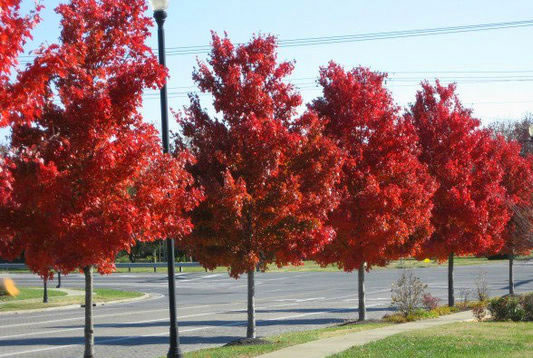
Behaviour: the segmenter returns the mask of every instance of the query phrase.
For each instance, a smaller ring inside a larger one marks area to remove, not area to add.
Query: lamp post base
[[[173,348],[171,347],[168,352],[167,354],[167,358],[183,358],[183,355],[180,349],[178,348]]]

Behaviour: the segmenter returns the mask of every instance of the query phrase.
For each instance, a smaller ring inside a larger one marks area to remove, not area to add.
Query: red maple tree
[[[31,38],[31,30],[39,20],[38,11],[42,8],[39,6],[32,12],[25,16],[21,14],[20,5],[21,0],[0,0],[0,128],[9,124],[8,108],[12,100],[13,94],[12,88],[13,84],[11,77],[16,71],[16,67],[19,63],[18,58],[27,40]]]
[[[208,63],[200,63],[193,76],[202,91],[212,94],[214,108],[218,115],[212,116],[203,109],[197,96],[191,95],[191,104],[182,118],[183,136],[177,139],[178,147],[188,146],[198,160],[191,172],[205,189],[207,199],[193,213],[194,230],[188,244],[193,256],[207,268],[212,269],[218,266],[229,266],[230,276],[237,277],[244,273],[248,273],[248,324],[247,337],[255,339],[254,272],[257,266],[265,270],[272,261],[278,265],[299,264],[303,258],[318,251],[332,236],[332,231],[322,224],[337,203],[335,184],[342,161],[340,153],[332,142],[321,136],[321,127],[315,114],[309,111],[297,116],[297,109],[302,101],[300,95],[283,79],[293,71],[293,63],[276,61],[276,39],[271,36],[256,36],[247,44],[234,46],[229,39],[213,34],[212,39],[213,48]]]
[[[12,201],[0,208],[0,227],[10,235],[0,237],[3,257],[13,258],[24,252],[26,263],[31,269],[47,279],[54,269],[65,273],[82,268],[86,276],[86,357],[93,357],[92,308],[92,266],[102,273],[110,272],[114,267],[115,255],[122,250],[128,250],[137,241],[148,241],[172,236],[179,238],[189,233],[193,226],[186,215],[203,196],[194,186],[194,180],[185,168],[194,158],[184,151],[175,158],[162,153],[156,131],[152,125],[144,123],[138,109],[142,103],[143,90],[163,85],[166,74],[145,42],[149,35],[150,18],[145,16],[145,0],[114,1],[72,0],[69,4],[59,5],[56,11],[62,16],[60,44],[45,49],[28,72],[50,59],[61,66],[60,76],[52,72],[45,83],[41,112],[32,126],[24,122],[12,124],[11,153]]]
[[[491,144],[490,131],[479,129],[480,121],[472,117],[471,110],[463,107],[455,93],[455,85],[442,86],[437,80],[435,87],[427,82],[422,83],[422,89],[417,93],[415,102],[406,115],[407,120],[416,128],[422,150],[419,159],[428,166],[430,172],[439,185],[433,199],[432,223],[435,228],[433,235],[425,244],[419,258],[434,257],[440,260],[449,259],[449,305],[454,306],[453,275],[453,255],[474,255],[501,248],[503,244],[501,234],[509,218],[504,202],[504,190],[500,183],[503,173],[498,163],[489,155]]]
[[[502,136],[497,134],[492,141],[491,151],[489,155],[500,165],[503,173],[501,184],[505,191],[505,204],[507,208],[510,219],[507,223],[503,232],[504,247],[498,252],[507,254],[509,261],[509,293],[514,294],[513,264],[515,255],[528,255],[533,248],[533,214],[532,209],[533,177],[533,155],[526,156],[523,152],[521,144],[512,140],[508,140]],[[496,248],[489,251],[494,254],[499,247],[499,241]]]
[[[54,56],[52,52],[47,51],[42,48],[38,49],[33,53],[40,55],[39,60],[34,60],[31,70],[25,69],[19,64],[19,58],[27,41],[31,38],[31,31],[40,20],[39,14],[43,6],[39,4],[26,15],[21,14],[20,0],[0,0],[0,128],[15,123],[30,123],[41,113],[46,82],[51,74],[61,75],[60,66],[63,59]]]
[[[419,250],[421,242],[432,232],[430,217],[432,205],[431,200],[435,185],[426,168],[418,160],[417,138],[412,126],[398,115],[399,108],[394,104],[391,94],[384,87],[385,75],[360,67],[347,71],[333,62],[321,69],[319,81],[323,88],[323,96],[315,100],[311,106],[320,116],[324,123],[324,133],[346,153],[339,190],[342,194],[341,203],[329,218],[337,236],[316,258],[322,264],[336,263],[346,271],[359,270],[359,319],[365,320],[364,287],[364,272],[375,265],[385,265],[391,260],[415,254]]]
[[[21,14],[20,6],[21,0],[0,0],[0,73],[3,82],[9,80],[6,76],[10,74],[14,66],[18,65],[18,56],[22,52],[25,41],[31,37],[30,31],[39,20],[37,12],[42,7],[40,6],[33,12],[25,16]]]
[[[0,0],[0,128],[11,124],[13,117],[10,112],[13,111],[12,103],[17,100],[13,88],[16,86],[20,87],[20,83],[13,81],[18,63],[18,57],[22,51],[25,43],[31,36],[30,31],[39,20],[38,13],[41,7],[39,6],[32,12],[25,16],[21,14],[20,4],[20,0]],[[12,195],[12,176],[10,170],[13,166],[12,162],[7,156],[8,148],[0,153],[0,205],[4,206],[11,205]],[[4,243],[0,241],[0,253],[7,251],[8,247],[4,247]],[[4,230],[0,226],[0,236],[9,236],[9,233]],[[26,89],[27,93],[32,93],[35,87],[28,86]]]

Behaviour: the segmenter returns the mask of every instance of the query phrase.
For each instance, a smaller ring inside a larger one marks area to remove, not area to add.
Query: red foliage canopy
[[[37,113],[40,101],[36,100],[44,90],[44,81],[47,75],[51,73],[51,69],[44,66],[35,66],[32,71],[22,75],[17,68],[19,57],[27,40],[31,38],[31,30],[40,20],[39,13],[43,6],[37,5],[35,9],[26,15],[21,15],[20,0],[0,0],[0,128],[15,122],[31,122]]]
[[[419,159],[428,166],[430,172],[440,186],[433,198],[434,206],[432,220],[435,230],[431,238],[427,242],[420,257],[434,257],[444,260],[452,253],[459,255],[483,253],[491,249],[498,250],[503,244],[501,234],[509,218],[504,202],[505,192],[500,183],[503,173],[499,164],[490,156],[491,141],[490,132],[479,129],[479,121],[471,117],[471,110],[464,108],[455,94],[455,85],[443,86],[437,81],[435,87],[426,82],[422,84],[422,90],[417,93],[416,100],[405,117],[416,129],[422,149]]]
[[[36,13],[32,13],[27,16],[20,15],[20,0],[0,0],[0,78],[3,84],[10,79],[8,77],[13,68],[18,62],[17,58],[23,48],[24,43],[30,36],[30,30],[39,19]]]
[[[527,255],[533,248],[533,217],[532,209],[533,177],[533,156],[522,157],[521,152],[521,144],[515,141],[508,141],[502,136],[498,135],[492,141],[492,150],[489,155],[500,165],[503,173],[501,184],[505,190],[505,203],[511,218],[505,227],[503,233],[504,245],[503,252],[515,255]]]
[[[161,153],[155,128],[143,122],[137,108],[142,104],[142,90],[162,85],[166,73],[145,44],[151,20],[145,16],[146,6],[144,0],[115,1],[73,0],[67,5],[60,5],[56,10],[62,17],[61,43],[45,50],[41,58],[37,58],[34,67],[51,58],[61,58],[61,77],[52,72],[46,83],[42,112],[34,125],[21,124],[13,126],[12,157],[16,165],[10,169],[14,179],[12,204],[2,207],[0,227],[10,235],[0,237],[3,242],[1,256],[12,259],[24,252],[26,262],[31,269],[46,277],[52,269],[67,272],[90,265],[96,265],[101,273],[112,269],[115,256],[120,250],[128,250],[135,241],[186,235],[192,228],[190,221],[184,217],[184,212],[193,208],[201,197],[185,167],[193,158],[184,151],[177,160]],[[180,204],[170,206],[169,200]]]
[[[13,100],[13,85],[11,78],[14,69],[18,62],[17,58],[23,48],[24,43],[30,36],[30,30],[39,19],[36,12],[41,8],[39,7],[35,11],[27,16],[20,15],[20,0],[0,0],[0,127],[4,127],[11,123],[8,116]],[[0,205],[9,205],[12,198],[12,177],[9,169],[13,164],[2,151],[0,154]],[[0,236],[7,235],[0,227]],[[27,88],[27,92],[31,92],[32,88]]]
[[[323,96],[314,101],[311,108],[317,111],[325,123],[325,134],[335,142],[346,154],[340,186],[342,197],[341,203],[329,219],[337,232],[336,239],[316,258],[323,264],[335,262],[347,271],[359,268],[363,262],[373,265],[384,265],[390,260],[415,253],[419,248],[420,244],[432,231],[429,219],[432,206],[431,197],[436,187],[425,167],[417,159],[418,149],[416,144],[417,138],[411,125],[398,116],[398,108],[393,102],[391,95],[383,86],[385,75],[359,67],[347,72],[340,66],[332,62],[329,66],[321,69],[320,83],[323,88]]]
[[[342,161],[339,152],[333,144],[322,136],[316,115],[312,111],[296,116],[301,99],[292,86],[282,80],[294,69],[289,62],[277,63],[276,42],[273,37],[256,36],[247,44],[235,47],[230,40],[213,34],[213,48],[208,64],[201,63],[193,75],[201,90],[213,94],[214,108],[222,116],[213,119],[201,106],[198,97],[191,96],[192,103],[181,120],[184,137],[177,140],[179,146],[190,146],[198,161],[191,171],[205,189],[207,198],[193,214],[194,230],[189,245],[196,258],[208,268],[224,265],[230,266],[230,275],[235,276],[254,269],[257,263],[264,267],[272,261],[280,265],[299,263],[302,258],[317,251],[331,238],[332,232],[322,224],[337,203],[336,182]]]

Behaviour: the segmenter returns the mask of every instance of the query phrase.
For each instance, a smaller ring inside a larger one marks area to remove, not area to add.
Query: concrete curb
[[[82,296],[85,294],[84,291],[71,289],[61,288],[53,288],[53,290],[54,290],[66,293],[68,297],[69,296]]]
[[[324,358],[339,353],[343,352],[355,346],[359,346],[386,338],[396,334],[452,323],[471,321],[474,320],[472,310],[439,317],[435,319],[431,319],[399,324],[358,332],[349,333],[324,339],[309,342],[284,348],[273,352],[258,356],[258,358]]]
[[[117,304],[126,303],[144,300],[149,298],[153,296],[152,295],[147,293],[143,293],[143,295],[138,297],[127,299],[118,300],[105,302],[96,303],[96,306],[100,306]]]
[[[42,312],[55,311],[59,311],[80,308],[84,307],[80,304],[73,304],[69,305],[63,306],[44,308],[38,309],[23,310],[4,312],[0,312],[0,316],[15,315],[21,314]],[[113,301],[103,302],[97,303],[93,306],[99,307],[98,306],[110,305],[115,304],[127,303],[144,300],[152,297],[152,295],[144,292],[142,296],[132,298]]]

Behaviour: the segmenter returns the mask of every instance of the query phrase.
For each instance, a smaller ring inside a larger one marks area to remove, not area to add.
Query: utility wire
[[[483,31],[527,27],[533,26],[533,20],[523,20],[519,21],[492,23],[487,23],[458,26],[418,29],[398,31],[368,33],[334,36],[312,37],[284,40],[279,40],[278,44],[280,48],[289,47],[296,47],[355,42],[401,38],[427,36]],[[193,46],[167,47],[167,53],[169,56],[203,54],[208,53],[211,49],[211,45],[204,45],[202,46]]]
[[[533,71],[518,71],[515,73],[532,73],[531,75],[516,75],[494,76],[436,76],[437,79],[442,80],[463,80],[467,79],[478,80],[485,80],[504,79],[508,80],[515,79],[529,79],[533,77]],[[287,78],[286,82],[294,85],[303,84],[317,83],[318,77],[302,77],[300,78]],[[419,81],[421,78],[417,76],[411,76],[405,77],[392,75],[386,78],[385,81],[408,80],[414,80]],[[389,74],[397,74],[404,73],[406,74],[413,73],[429,74],[446,73],[447,71],[408,72],[392,72]],[[193,85],[184,86],[166,87],[170,90],[177,89],[193,89],[197,87]],[[492,71],[489,73],[504,73],[507,71]],[[470,73],[470,71],[460,72],[463,73]],[[160,90],[153,90],[158,92]]]
[[[439,80],[444,83],[455,82],[462,84],[496,83],[507,82],[533,82],[533,75],[528,76],[457,76],[451,77],[449,76],[439,77]],[[175,98],[180,97],[184,98],[188,97],[189,93],[196,94],[203,94],[198,91],[196,86],[178,86],[176,87],[168,87],[169,92],[168,94],[169,98]],[[313,77],[309,77],[305,78],[288,80],[296,90],[321,89],[321,88],[316,81],[309,81]],[[386,83],[395,83],[415,85],[419,85],[422,79],[418,77],[390,77],[385,80]],[[145,98],[151,98],[149,97],[159,98],[159,93],[156,91],[151,91],[144,94]]]
[[[476,24],[457,26],[430,28],[383,32],[366,33],[346,35],[299,38],[295,39],[279,40],[277,45],[281,48],[311,46],[355,42],[402,38],[428,36],[495,30],[530,27],[533,26],[533,19],[528,20]],[[211,45],[201,45],[197,46],[186,46],[166,47],[166,54],[169,56],[174,56],[193,55],[209,53],[211,49]],[[28,63],[35,55],[21,55],[22,63]],[[236,44],[241,45],[242,43]]]

